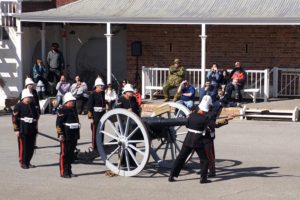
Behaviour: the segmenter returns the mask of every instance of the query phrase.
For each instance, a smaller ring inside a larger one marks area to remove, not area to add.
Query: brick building
[[[45,56],[45,52],[50,46],[51,42],[55,41],[59,43],[66,59],[66,63],[69,67],[71,77],[79,73],[91,78],[97,73],[110,78],[107,57],[107,39],[111,38],[111,69],[118,79],[127,78],[133,82],[136,80],[136,69],[141,70],[141,66],[152,66],[165,67],[169,65],[175,57],[181,58],[185,66],[191,68],[209,68],[213,63],[217,63],[221,68],[232,68],[234,61],[239,60],[246,69],[263,69],[275,67],[300,67],[300,59],[298,55],[300,50],[299,29],[300,16],[296,9],[300,7],[300,2],[275,0],[270,1],[256,0],[251,0],[244,2],[236,0],[219,3],[215,0],[207,1],[203,0],[188,2],[181,0],[165,4],[158,0],[149,1],[143,0],[133,3],[125,1],[117,2],[106,0],[49,0],[39,1],[23,1],[23,14],[14,15],[22,21],[22,47],[23,77],[30,72],[30,67],[36,58]],[[132,55],[132,44],[136,41],[140,42],[142,55],[137,57]],[[112,37],[107,32],[108,22],[111,26]],[[49,11],[24,13],[31,11],[36,11],[50,9]],[[203,24],[206,30],[203,35]],[[44,30],[44,41],[42,34]]]

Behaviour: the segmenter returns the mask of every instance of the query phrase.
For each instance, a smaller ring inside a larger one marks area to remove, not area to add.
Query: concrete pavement
[[[55,131],[55,115],[42,115],[39,124],[40,132],[44,134],[38,136],[37,143],[39,147],[34,155],[32,162],[37,168],[25,170],[20,168],[18,164],[17,147],[17,141],[12,129],[11,116],[0,116],[0,158],[1,162],[0,169],[0,199],[20,199],[24,200],[39,199],[70,199],[74,200],[81,199],[145,199],[173,199],[218,199],[222,200],[241,199],[273,199],[299,199],[300,191],[300,123],[263,121],[246,121],[234,120],[228,125],[217,130],[216,149],[217,165],[217,177],[212,179],[212,183],[199,185],[199,177],[196,173],[199,167],[198,160],[195,156],[182,172],[177,182],[170,183],[166,180],[170,170],[158,169],[155,163],[149,163],[138,177],[107,177],[103,174],[107,169],[99,159],[90,164],[73,164],[73,172],[79,175],[77,178],[67,179],[60,178],[58,165],[59,149]],[[89,123],[86,116],[80,116],[80,120],[83,126],[82,128],[79,148],[83,151],[89,147],[91,135],[89,128]]]

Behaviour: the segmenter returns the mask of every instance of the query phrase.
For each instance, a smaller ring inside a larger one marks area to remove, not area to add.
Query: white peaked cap
[[[63,104],[64,104],[70,101],[75,101],[76,99],[72,94],[71,92],[67,92],[63,97]]]
[[[33,97],[33,95],[30,91],[29,89],[23,89],[22,92],[21,96],[21,100],[22,100],[26,97]]]
[[[200,110],[205,111],[203,112],[208,112],[209,110],[209,106],[212,105],[212,100],[210,96],[209,95],[205,95],[202,99],[201,103],[199,105]]]
[[[133,86],[130,84],[126,84],[123,89],[123,93],[122,91],[123,94],[127,92],[134,92]]]
[[[97,77],[95,81],[95,83],[94,87],[101,85],[99,86],[104,86],[105,85],[103,81],[100,77]]]
[[[25,88],[27,85],[34,84],[33,80],[29,77],[28,76],[25,80]]]

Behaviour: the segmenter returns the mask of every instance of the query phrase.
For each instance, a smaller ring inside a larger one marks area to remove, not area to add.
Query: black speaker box
[[[132,42],[131,47],[131,56],[142,56],[142,42],[140,41],[134,41],[136,42]]]

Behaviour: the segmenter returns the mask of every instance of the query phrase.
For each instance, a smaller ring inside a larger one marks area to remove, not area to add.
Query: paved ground
[[[222,200],[241,199],[273,199],[299,199],[300,193],[300,123],[284,122],[246,121],[234,120],[228,125],[219,129],[217,133],[216,145],[217,165],[217,177],[213,179],[211,184],[199,185],[199,178],[194,171],[198,171],[198,160],[194,158],[182,172],[177,182],[169,183],[167,179],[169,171],[156,168],[154,164],[150,164],[138,177],[106,177],[103,173],[107,170],[100,160],[90,164],[73,164],[73,172],[79,175],[79,177],[65,180],[59,177],[58,160],[58,142],[54,140],[56,135],[54,126],[55,116],[51,115],[43,115],[40,121],[40,132],[45,134],[38,137],[38,144],[39,148],[34,155],[32,162],[38,168],[26,170],[19,168],[17,154],[17,137],[13,134],[10,116],[0,116],[0,157],[1,161],[0,170],[0,199],[20,199],[24,200],[39,199],[70,199],[74,200],[81,199],[157,199],[218,199]],[[85,116],[81,116],[82,130],[82,137],[79,148],[83,150],[89,146],[90,135],[88,122]]]

